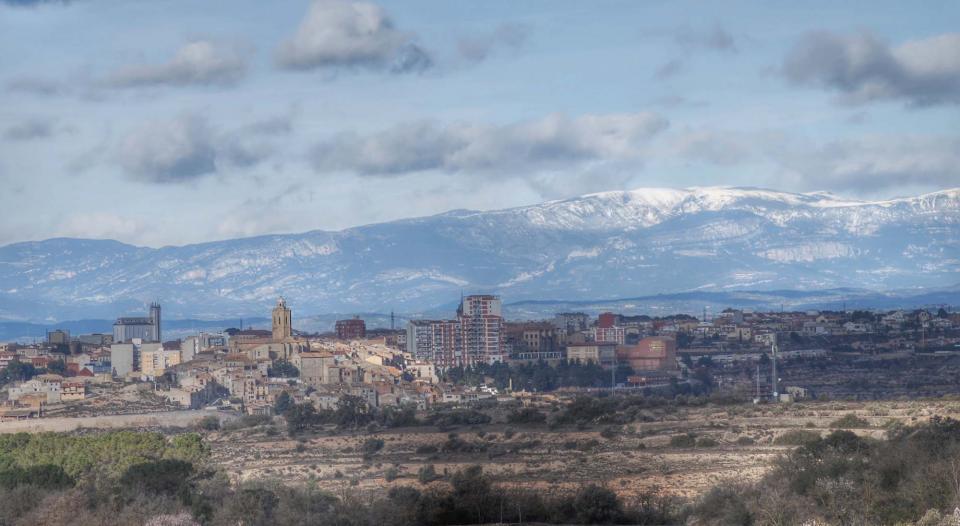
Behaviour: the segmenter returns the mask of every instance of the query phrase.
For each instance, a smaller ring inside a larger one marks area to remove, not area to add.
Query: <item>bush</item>
[[[842,429],[870,428],[870,423],[866,420],[852,413],[849,413],[831,422],[830,427]]]
[[[620,428],[612,426],[605,427],[600,433],[600,436],[606,439],[611,440],[617,437],[621,431]]]
[[[718,441],[711,437],[703,437],[696,440],[696,447],[702,448],[706,448],[715,447],[719,445]]]
[[[534,408],[523,408],[509,414],[507,417],[507,422],[511,424],[522,424],[535,425],[544,424],[546,421],[546,415]]]
[[[609,524],[617,522],[622,517],[622,506],[617,496],[612,490],[595,485],[591,485],[578,492],[574,500],[574,507],[579,524]]]
[[[197,425],[198,429],[205,431],[218,431],[220,428],[220,421],[218,417],[213,415],[209,415],[204,417],[199,421]]]
[[[361,450],[364,456],[370,456],[378,452],[383,448],[385,444],[384,440],[377,438],[368,438],[362,443]]]
[[[775,438],[774,443],[776,445],[803,446],[820,440],[820,433],[814,431],[802,430],[792,430],[784,433]]]
[[[752,438],[748,436],[739,436],[736,441],[737,445],[751,445],[755,444],[755,440]]]
[[[434,454],[438,452],[438,448],[433,445],[421,445],[416,448],[415,453],[418,454],[427,455]]]
[[[692,433],[685,433],[687,434],[673,436],[670,440],[670,446],[680,448],[691,448],[696,446],[696,435]]]
[[[386,482],[391,482],[397,479],[400,475],[399,470],[395,467],[391,467],[386,470],[384,474],[384,478]]]
[[[436,480],[440,478],[436,473],[434,465],[430,464],[422,467],[418,472],[418,481],[422,484],[427,484]]]

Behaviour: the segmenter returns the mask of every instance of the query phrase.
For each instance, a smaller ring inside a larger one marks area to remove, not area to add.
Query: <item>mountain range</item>
[[[825,193],[790,193],[751,188],[714,187],[679,189],[642,189],[598,193],[522,207],[489,211],[456,210],[441,214],[331,231],[271,235],[158,248],[141,247],[110,240],[60,238],[0,246],[0,320],[48,322],[69,319],[107,318],[140,312],[150,300],[161,300],[167,317],[214,319],[265,315],[281,294],[301,316],[335,312],[423,313],[454,306],[461,293],[497,293],[508,303],[549,299],[561,303],[590,301],[600,298],[643,298],[659,294],[726,293],[737,291],[814,291],[841,288],[899,298],[938,290],[937,299],[957,298],[960,279],[960,188],[882,202],[849,200]]]

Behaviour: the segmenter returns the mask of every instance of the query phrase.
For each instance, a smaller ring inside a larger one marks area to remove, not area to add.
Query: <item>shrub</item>
[[[718,441],[711,437],[703,437],[696,440],[696,447],[705,448],[715,447],[719,445]]]
[[[835,420],[829,425],[833,428],[846,429],[867,428],[870,427],[870,423],[866,420],[852,413],[849,413]]]
[[[391,467],[386,470],[384,474],[384,478],[386,482],[391,482],[397,479],[400,475],[399,470],[395,467]]]
[[[673,436],[670,440],[670,447],[687,448],[696,447],[696,435],[692,433],[685,433],[687,434]]]
[[[606,439],[611,440],[617,437],[621,431],[620,428],[612,426],[605,427],[600,433],[600,436]]]
[[[523,408],[509,414],[507,417],[507,422],[511,424],[519,424],[538,425],[546,422],[546,415],[534,408]]]
[[[438,448],[433,445],[421,445],[416,448],[415,452],[418,454],[424,454],[428,455],[430,454],[434,454],[438,452]]]
[[[378,438],[368,438],[362,443],[361,450],[364,456],[370,456],[378,452],[383,448],[385,444],[383,439]]]
[[[205,431],[216,431],[220,429],[220,422],[218,417],[213,415],[209,415],[204,417],[199,421],[197,425],[198,429]]]
[[[427,484],[439,478],[435,470],[434,465],[430,464],[428,465],[422,466],[418,472],[418,481],[422,484]]]
[[[784,433],[775,438],[774,444],[778,445],[801,446],[809,444],[817,441],[821,438],[818,432],[806,430],[792,430]]]
[[[615,493],[608,489],[593,484],[579,491],[574,499],[574,507],[579,524],[610,524],[618,521],[622,514],[622,507]]]

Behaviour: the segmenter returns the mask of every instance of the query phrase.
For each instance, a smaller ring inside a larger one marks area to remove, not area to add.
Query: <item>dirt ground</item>
[[[887,401],[883,402],[819,402],[774,405],[689,408],[654,421],[624,425],[617,434],[601,433],[603,428],[579,430],[551,430],[545,426],[490,425],[462,427],[444,432],[431,428],[403,428],[373,433],[312,435],[291,440],[281,426],[212,433],[207,438],[212,447],[213,461],[226,469],[235,480],[268,479],[310,483],[332,491],[348,487],[370,490],[386,490],[395,485],[419,485],[418,471],[431,464],[440,475],[479,463],[499,484],[541,489],[573,488],[590,483],[603,483],[627,498],[649,491],[678,496],[694,496],[717,484],[755,480],[763,475],[777,456],[789,451],[791,447],[773,444],[776,437],[790,430],[804,429],[825,434],[832,430],[831,421],[852,413],[868,421],[870,426],[852,431],[881,438],[890,422],[915,423],[936,415],[960,417],[960,401]],[[670,446],[670,438],[688,433],[711,438],[717,445],[687,448]],[[364,458],[362,443],[371,437],[384,440],[384,448]],[[450,432],[474,451],[450,451]]]

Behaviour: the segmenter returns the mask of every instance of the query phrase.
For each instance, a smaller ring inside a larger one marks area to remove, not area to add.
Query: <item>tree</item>
[[[576,510],[578,522],[582,524],[608,524],[616,522],[622,514],[621,505],[614,491],[595,485],[590,485],[579,492],[574,500],[574,509]]]
[[[286,360],[280,359],[273,362],[273,364],[268,371],[268,376],[272,377],[291,378],[299,377],[299,370],[293,364]]]
[[[294,403],[293,400],[287,391],[282,391],[277,397],[275,402],[274,409],[275,414],[285,416],[289,410],[293,407]]]

